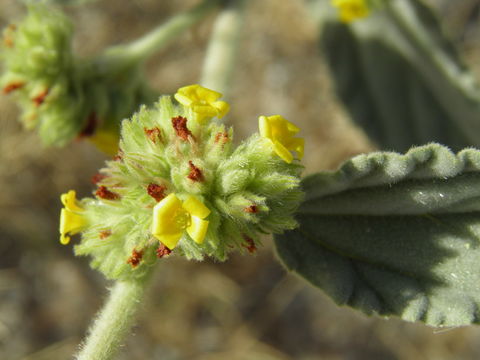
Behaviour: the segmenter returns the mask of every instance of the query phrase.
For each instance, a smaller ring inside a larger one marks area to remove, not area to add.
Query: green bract
[[[29,4],[27,17],[17,25],[10,25],[4,32],[0,55],[4,63],[4,73],[0,79],[0,85],[5,93],[14,93],[23,112],[22,121],[27,128],[37,128],[44,144],[60,146],[67,144],[76,137],[88,137],[102,150],[113,153],[117,150],[119,120],[131,115],[143,103],[152,103],[153,98],[145,86],[137,67],[132,64],[123,64],[120,58],[100,56],[92,59],[80,60],[74,57],[71,47],[73,29],[70,20],[61,12],[44,4]]]
[[[160,248],[158,256],[164,256],[165,247],[152,235],[153,207],[167,195],[173,193],[182,201],[193,195],[211,211],[206,219],[209,223],[206,237],[201,244],[195,243],[185,231],[172,253],[183,255],[190,259],[200,260],[207,256],[223,261],[232,250],[253,251],[259,243],[261,234],[282,232],[297,227],[293,215],[304,195],[299,185],[302,168],[298,161],[287,163],[274,153],[270,140],[255,134],[234,149],[232,143],[233,130],[215,122],[201,124],[193,120],[196,116],[190,109],[173,103],[170,97],[162,97],[154,108],[143,107],[133,118],[122,123],[122,136],[119,155],[99,172],[96,197],[82,200],[80,204],[84,209],[82,214],[87,220],[88,225],[82,232],[82,242],[75,247],[76,254],[93,256],[92,264],[110,278],[125,279],[143,275],[148,266],[156,261],[156,250]]]

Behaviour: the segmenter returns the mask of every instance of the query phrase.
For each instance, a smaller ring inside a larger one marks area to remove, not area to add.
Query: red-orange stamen
[[[165,194],[166,186],[150,183],[147,188],[147,193],[152,197],[158,202],[162,200],[166,196]]]
[[[155,144],[156,144],[157,140],[160,140],[161,142],[161,132],[159,128],[157,127],[155,127],[151,129],[144,128],[144,132],[147,137]]]
[[[136,268],[139,264],[141,261],[143,256],[143,252],[142,251],[138,251],[134,249],[132,250],[132,254],[130,257],[126,262],[132,266],[132,268]]]
[[[156,254],[158,258],[163,258],[161,257],[167,256],[171,254],[172,250],[171,250],[164,245],[165,244],[160,243],[160,245],[157,250],[156,253]]]
[[[245,235],[244,234],[244,238],[246,242],[246,244],[242,244],[242,246],[248,250],[248,252],[252,254],[256,252],[257,250],[257,248],[253,240],[249,237]]]
[[[120,195],[109,190],[104,186],[100,186],[97,190],[95,194],[99,197],[103,199],[110,200],[115,200],[119,199]]]
[[[257,205],[253,204],[249,206],[244,209],[245,212],[250,213],[257,213],[259,210]]]
[[[102,238],[102,240],[110,236],[111,236],[112,232],[109,230],[104,230],[100,231],[99,236],[101,240]]]
[[[3,93],[6,94],[8,94],[18,89],[22,88],[25,84],[24,82],[14,82],[7,84],[3,89]]]
[[[172,125],[178,137],[180,137],[182,140],[187,141],[189,136],[193,137],[191,132],[190,131],[187,127],[187,118],[181,116],[177,116],[172,118]]]
[[[42,105],[45,100],[45,99],[49,92],[49,89],[45,89],[43,90],[33,98],[32,99],[32,100],[37,107],[41,105]]]
[[[202,181],[203,179],[203,175],[200,169],[194,165],[192,161],[189,161],[190,172],[187,177],[189,179],[193,181]]]

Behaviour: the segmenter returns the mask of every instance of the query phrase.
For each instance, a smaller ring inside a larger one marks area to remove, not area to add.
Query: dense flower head
[[[303,168],[297,159],[287,162],[277,154],[271,140],[256,133],[235,148],[233,144],[233,130],[209,117],[197,122],[194,109],[178,103],[169,96],[164,96],[151,108],[144,107],[129,120],[123,120],[119,153],[95,178],[96,186],[95,197],[81,200],[86,227],[82,229],[82,240],[75,248],[77,255],[92,255],[92,266],[99,269],[109,278],[123,279],[142,275],[157,259],[167,255],[183,255],[190,259],[200,260],[207,256],[223,261],[231,251],[253,252],[260,243],[262,234],[279,233],[297,226],[293,214],[303,197],[299,177]]]
[[[340,20],[345,23],[349,23],[358,19],[366,17],[370,14],[369,0],[331,0],[332,5],[338,8],[340,12]]]
[[[118,76],[118,70],[111,72],[114,67],[102,63],[101,57],[89,59],[78,59],[72,52],[73,27],[69,19],[60,11],[42,2],[31,3],[27,6],[28,14],[20,23],[10,25],[3,31],[3,40],[0,45],[0,58],[3,63],[3,73],[0,79],[0,88],[4,94],[10,94],[15,97],[22,111],[21,120],[26,128],[37,130],[43,143],[47,145],[63,146],[76,138],[88,138],[103,151],[116,153],[119,136],[119,124],[122,119],[131,115],[143,103],[152,103],[154,98],[146,88],[136,68],[122,69],[122,76]]]

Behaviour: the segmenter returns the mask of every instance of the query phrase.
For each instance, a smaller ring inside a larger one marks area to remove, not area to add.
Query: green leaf
[[[382,9],[373,10],[371,16],[348,25],[338,22],[336,13],[330,16],[326,10],[322,19],[321,46],[332,73],[337,92],[352,117],[382,149],[405,151],[412,146],[434,141],[445,144],[456,150],[469,146],[480,146],[480,92],[476,82],[449,40],[444,34],[438,21],[430,9],[417,0],[389,0]]]
[[[302,183],[307,196],[297,215],[300,227],[275,238],[278,254],[285,266],[324,290],[336,303],[348,305],[369,314],[388,316],[394,315],[408,321],[421,321],[433,326],[458,326],[480,322],[480,151],[472,149],[463,150],[457,156],[441,145],[432,144],[412,149],[405,155],[383,152],[357,156],[343,164],[338,171],[319,173],[305,178]]]

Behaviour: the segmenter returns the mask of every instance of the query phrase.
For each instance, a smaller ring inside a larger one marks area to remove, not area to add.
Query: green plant
[[[174,96],[164,96],[151,107],[139,105],[149,101],[138,95],[146,84],[138,77],[141,60],[208,9],[224,5],[213,35],[201,84],[226,92],[245,8],[243,2],[205,2],[169,28],[166,36],[150,35],[129,45],[111,48],[89,64],[109,64],[104,78],[95,75],[97,90],[91,93],[131,101],[122,111],[104,110],[111,115],[113,127],[106,132],[120,137],[118,154],[98,173],[95,197],[77,200],[73,190],[63,195],[60,228],[61,243],[68,244],[71,236],[81,233],[81,241],[75,247],[76,255],[91,255],[91,265],[116,282],[106,305],[95,322],[78,359],[111,359],[130,326],[154,265],[165,256],[178,255],[201,261],[206,256],[223,262],[230,251],[254,252],[265,234],[274,234],[278,256],[285,266],[324,291],[338,304],[346,304],[369,315],[394,316],[439,327],[478,324],[480,267],[478,268],[480,153],[476,148],[480,100],[476,83],[440,27],[430,9],[417,0],[336,0],[331,2],[318,0],[307,3],[320,11],[321,46],[331,68],[337,91],[355,121],[362,125],[381,148],[407,152],[379,151],[349,159],[337,171],[314,173],[301,179],[304,140],[296,136],[300,129],[279,115],[259,117],[259,131],[235,148],[232,144],[233,130],[221,122],[229,109],[221,94],[198,85],[182,86]],[[78,70],[69,50],[70,27],[61,14],[47,13],[56,19],[45,26],[55,34],[39,51],[39,60],[31,65],[22,63],[37,34],[23,45],[22,34],[40,33],[37,15],[47,8],[31,6],[33,17],[17,29],[6,29],[5,39],[21,49],[21,56],[7,49],[5,57],[9,70],[3,78],[5,92],[15,91],[28,110],[39,111],[40,135],[49,129],[48,104],[54,109],[65,99],[87,113],[55,124],[59,131],[50,133],[63,145],[77,135],[86,114],[102,105],[88,106],[62,91]],[[38,83],[47,90],[45,109],[36,103]],[[125,73],[129,81],[111,84],[111,74]],[[59,85],[58,97],[48,95]],[[403,76],[393,83],[392,73]],[[49,45],[59,51],[47,51]]]
[[[63,146],[69,143],[75,138],[86,138],[93,142],[100,150],[112,155],[117,152],[120,120],[127,117],[137,110],[141,104],[152,104],[159,95],[150,89],[144,78],[142,70],[144,63],[153,53],[167,44],[173,38],[206,15],[219,3],[215,0],[206,0],[195,8],[170,20],[132,43],[108,48],[93,58],[85,59],[74,56],[71,47],[73,28],[71,22],[62,12],[43,3],[29,3],[27,17],[18,24],[12,24],[4,30],[2,56],[5,67],[5,72],[0,80],[0,84],[5,94],[14,94],[22,110],[22,122],[27,129],[37,128],[41,139],[45,145]]]

